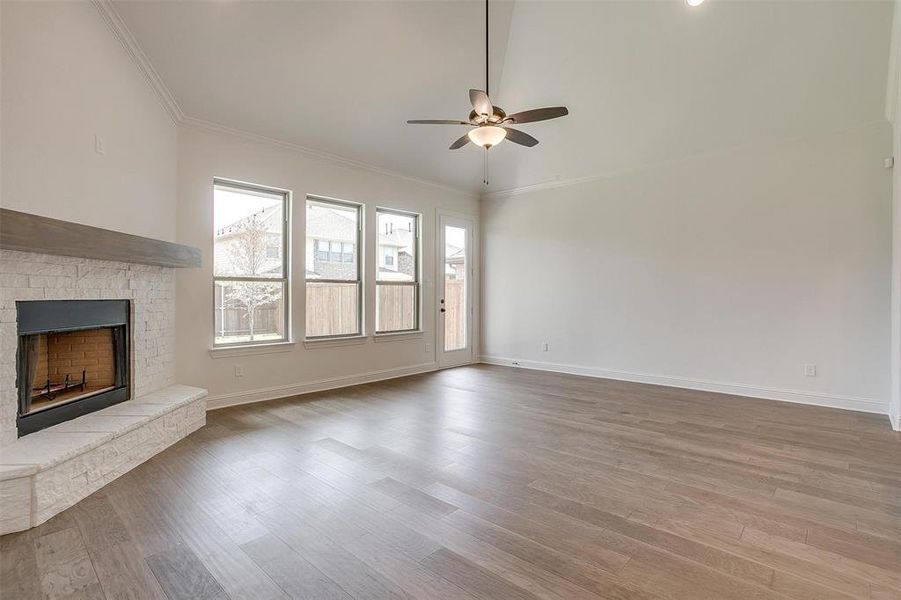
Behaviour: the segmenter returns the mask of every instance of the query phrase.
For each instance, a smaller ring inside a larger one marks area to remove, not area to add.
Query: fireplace
[[[18,404],[17,427],[19,437],[126,400],[130,397],[130,300],[59,300],[55,301],[21,301],[16,303],[18,343],[17,356],[17,386]]]

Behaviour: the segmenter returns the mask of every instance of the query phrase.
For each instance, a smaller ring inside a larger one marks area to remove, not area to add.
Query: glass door
[[[438,329],[438,363],[440,368],[470,363],[472,359],[472,275],[473,271],[471,262],[472,248],[472,221],[446,215],[439,215]]]

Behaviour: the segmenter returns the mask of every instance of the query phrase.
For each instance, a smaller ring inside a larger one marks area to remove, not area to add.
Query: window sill
[[[312,339],[306,339],[303,343],[305,348],[310,349],[328,348],[335,347],[363,344],[367,342],[369,336],[363,335],[356,335],[354,336],[349,336]]]
[[[296,345],[294,342],[274,342],[270,343],[249,345],[223,346],[209,349],[209,353],[212,358],[225,358],[229,357],[262,354],[269,354],[293,351]]]
[[[373,337],[375,342],[403,341],[404,340],[421,338],[424,334],[424,330],[412,330],[410,331],[376,333]]]

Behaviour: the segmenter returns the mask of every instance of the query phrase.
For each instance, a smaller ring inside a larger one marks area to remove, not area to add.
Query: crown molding
[[[175,124],[178,124],[186,117],[174,97],[165,84],[147,56],[143,51],[110,0],[91,0],[94,5],[107,25],[116,37],[131,59]]]
[[[438,189],[460,195],[470,199],[479,199],[479,192],[472,191],[409,175],[363,162],[303,146],[295,143],[233,128],[213,122],[186,116],[181,120],[180,125],[207,132],[226,135],[253,142],[288,150],[322,162],[334,163],[375,173]]]
[[[608,173],[592,175],[575,178],[571,178],[541,182],[533,184],[498,190],[487,192],[481,194],[481,199],[500,199],[525,194],[532,192],[572,186],[604,179],[612,178],[625,173]]]

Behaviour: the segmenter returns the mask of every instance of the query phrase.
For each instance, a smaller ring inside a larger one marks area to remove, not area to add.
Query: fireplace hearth
[[[16,303],[18,340],[17,362],[17,386],[18,404],[17,427],[19,437],[129,399],[130,393],[130,302],[126,300],[58,300],[54,301],[22,301]]]

